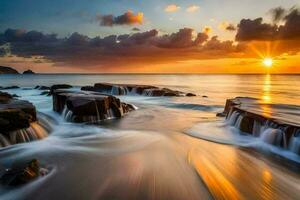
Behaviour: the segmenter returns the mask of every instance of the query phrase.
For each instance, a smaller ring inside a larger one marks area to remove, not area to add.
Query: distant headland
[[[5,66],[0,66],[0,74],[20,74],[17,70],[11,67]],[[26,70],[22,73],[25,74],[34,74],[36,73],[29,69],[27,70]]]

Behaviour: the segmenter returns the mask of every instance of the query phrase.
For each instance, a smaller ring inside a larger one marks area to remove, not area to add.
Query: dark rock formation
[[[20,100],[13,98],[13,96],[7,93],[0,92],[0,147],[7,146],[13,144],[32,141],[43,138],[48,134],[44,131],[42,127],[39,126],[36,115],[36,110],[34,106],[29,102],[24,100]]]
[[[13,89],[17,89],[21,87],[17,86],[9,86],[7,87],[2,87],[1,90]]]
[[[47,86],[37,86],[33,89],[44,90],[50,90],[51,88]]]
[[[0,66],[0,74],[19,74],[18,71],[10,67]]]
[[[0,181],[3,185],[16,186],[20,185],[25,184],[37,178],[41,175],[42,176],[47,174],[48,170],[44,168],[41,168],[39,163],[37,159],[34,159],[29,162],[25,164],[19,164],[9,169],[6,169],[5,173],[1,176]]]
[[[186,94],[180,91],[173,90],[166,88],[161,88],[154,86],[148,85],[144,85],[124,84],[119,84],[101,83],[97,83],[93,85],[95,86],[85,86],[81,88],[81,90],[86,91],[91,91],[115,95],[122,95],[135,94],[149,96],[196,96],[195,94],[189,93]]]
[[[53,94],[53,110],[60,113],[63,113],[67,120],[74,122],[95,122],[106,119],[113,118],[120,118],[126,113],[135,109],[132,105],[121,102],[118,98],[110,95],[106,95],[95,92],[74,92],[62,90],[55,90]]]
[[[191,93],[188,93],[185,95],[189,97],[196,96],[195,94]]]
[[[51,96],[51,95],[50,91],[44,91],[39,94],[42,95]]]
[[[226,115],[226,119],[230,125],[233,125],[242,131],[242,132],[250,134],[256,137],[260,137],[264,142],[285,148],[290,150],[300,155],[300,118],[298,114],[296,114],[300,112],[300,107],[292,105],[272,104],[265,104],[261,103],[258,99],[253,98],[241,97],[236,98],[227,100],[225,105],[224,112],[216,115]]]
[[[72,88],[72,86],[67,84],[55,84],[57,85],[52,85],[50,88],[50,93],[53,94],[54,90],[59,89],[67,89]]]
[[[24,70],[23,74],[34,74],[36,73],[29,69],[25,71]]]

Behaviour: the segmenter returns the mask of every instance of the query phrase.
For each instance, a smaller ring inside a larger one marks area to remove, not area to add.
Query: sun
[[[263,64],[267,67],[272,67],[273,63],[273,62],[272,58],[264,58],[263,60]]]

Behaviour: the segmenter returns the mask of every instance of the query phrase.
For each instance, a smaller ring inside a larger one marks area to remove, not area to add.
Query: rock
[[[192,93],[191,93],[187,93],[186,96],[188,97],[192,97],[197,95]]]
[[[11,99],[6,100],[8,101],[2,101],[0,104],[0,133],[5,134],[9,134],[9,132],[14,131],[20,129],[28,128],[30,125],[30,123],[36,121],[36,112],[35,108],[30,102],[23,100]],[[1,99],[3,98],[2,96]]]
[[[44,168],[41,168],[39,163],[37,159],[34,159],[29,162],[25,164],[19,164],[9,169],[6,169],[5,173],[1,176],[0,181],[3,185],[16,186],[28,183],[28,182],[32,181],[37,178],[41,175],[42,176],[46,175],[48,172],[48,170]]]
[[[296,113],[300,113],[300,107],[292,105],[272,104],[264,104],[259,101],[259,99],[244,97],[235,97],[237,98],[227,100],[223,113],[217,114],[217,115],[226,115],[227,121],[243,132],[250,134],[256,137],[261,137],[263,141],[274,145],[274,144],[278,145],[283,148],[286,148],[294,146],[294,152],[298,152],[300,155],[300,146],[296,144],[298,143],[300,138],[299,136],[300,130],[300,117]]]
[[[9,94],[10,93],[2,92],[0,90],[0,103],[4,103],[9,101],[9,100],[13,98],[13,95]]]
[[[205,95],[201,96],[204,98],[208,98],[209,97]]]
[[[55,84],[57,85],[52,85],[50,88],[50,93],[53,94],[53,91],[57,89],[67,89],[72,88],[72,86],[67,84]]]
[[[7,87],[2,87],[2,90],[13,89],[17,89],[21,87],[17,86],[9,86]]]
[[[173,90],[166,88],[160,88],[155,86],[147,85],[124,84],[119,84],[101,83],[97,83],[93,85],[95,86],[85,86],[81,88],[81,90],[86,91],[91,91],[103,93],[107,94],[118,95],[138,94],[139,95],[152,96],[156,97],[161,96],[170,96],[168,97],[175,96],[195,96],[194,94],[190,93],[186,94],[180,91]]]
[[[64,113],[65,117],[69,120],[73,122],[95,122],[106,119],[113,118],[120,118],[126,113],[135,109],[132,105],[121,102],[118,98],[110,95],[106,95],[95,92],[75,92],[63,90],[55,90],[53,94],[53,110],[60,113]]]
[[[36,73],[29,69],[25,71],[24,70],[23,74],[34,74]]]
[[[44,91],[39,94],[42,95],[51,96],[51,95],[50,91]]]
[[[51,90],[51,88],[47,86],[37,86],[33,89],[44,90]]]
[[[4,147],[10,145],[19,143],[28,142],[44,138],[48,135],[47,131],[38,123],[36,114],[36,110],[34,106],[30,102],[23,100],[18,100],[8,93],[0,92],[0,147]]]
[[[224,112],[220,113],[217,113],[216,116],[219,117],[226,117],[226,113],[222,113]]]
[[[20,73],[16,70],[10,67],[2,66],[0,66],[0,74],[18,74]]]

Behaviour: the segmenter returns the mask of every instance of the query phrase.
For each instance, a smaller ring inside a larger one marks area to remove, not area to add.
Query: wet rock
[[[40,93],[40,95],[44,95],[49,96],[51,95],[50,91],[44,91]]]
[[[13,95],[9,94],[10,93],[2,92],[0,90],[0,103],[4,103],[9,101],[9,100],[13,98]]]
[[[219,117],[226,117],[226,113],[222,113],[224,112],[220,113],[217,113],[216,116]]]
[[[300,146],[298,143],[300,138],[298,134],[300,131],[300,118],[298,114],[296,114],[300,112],[300,107],[293,105],[271,104],[267,104],[261,103],[258,99],[245,97],[239,97],[227,100],[225,105],[224,112],[217,115],[226,115],[227,121],[243,132],[250,134],[256,137],[261,137],[263,141],[274,145],[274,144],[278,145],[283,148],[294,148],[293,152],[300,152]]]
[[[95,86],[85,86],[81,88],[81,90],[86,91],[91,91],[108,94],[117,95],[127,95],[131,94],[136,95],[136,94],[141,95],[157,97],[160,96],[169,96],[167,97],[176,96],[195,96],[194,94],[190,93],[186,94],[180,91],[172,90],[168,88],[161,88],[154,86],[148,85],[144,85],[124,84],[119,84],[101,83],[97,83],[93,85]]]
[[[55,84],[57,85],[52,85],[50,88],[50,93],[53,94],[53,91],[57,89],[68,89],[73,87],[73,86],[66,84]]]
[[[19,143],[28,142],[44,138],[48,135],[47,131],[38,123],[36,114],[36,110],[34,106],[30,102],[23,100],[18,100],[8,93],[0,92],[0,147],[3,147]]]
[[[23,74],[34,74],[36,73],[29,69],[25,71],[24,70]]]
[[[204,98],[208,98],[209,97],[205,95],[201,96]]]
[[[191,97],[196,96],[196,94],[191,93],[187,93],[186,96]]]
[[[17,86],[9,86],[7,87],[2,87],[2,90],[13,89],[17,89],[21,87]]]
[[[113,118],[120,118],[126,113],[135,109],[132,105],[121,102],[120,99],[110,95],[106,95],[95,92],[76,92],[61,90],[55,90],[53,94],[53,110],[60,113],[63,113],[67,119],[74,122],[95,122],[106,119]]]
[[[44,168],[41,168],[39,163],[37,159],[34,159],[29,162],[25,164],[19,164],[9,169],[6,169],[4,173],[1,177],[0,180],[3,185],[16,186],[28,183],[28,182],[32,181],[40,176],[45,176],[48,172],[48,170]]]
[[[0,133],[6,133],[20,129],[27,128],[30,126],[30,123],[36,121],[36,110],[34,106],[29,102],[24,100],[10,99],[3,101],[0,104]]]
[[[33,89],[44,90],[50,90],[51,88],[47,86],[37,86]]]

